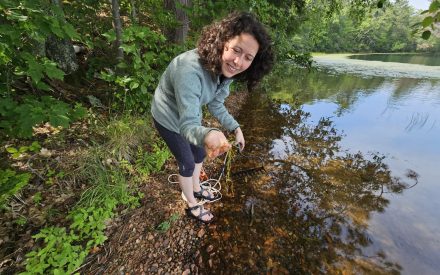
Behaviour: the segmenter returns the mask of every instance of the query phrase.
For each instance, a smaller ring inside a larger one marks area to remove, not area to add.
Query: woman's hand
[[[234,132],[235,132],[235,141],[239,146],[240,153],[244,148],[245,146],[245,142],[243,134],[239,126],[238,128],[236,128]]]
[[[213,130],[206,135],[204,141],[205,145],[205,149],[207,153],[208,158],[214,158],[228,151],[232,147],[227,140],[225,136],[221,131]]]

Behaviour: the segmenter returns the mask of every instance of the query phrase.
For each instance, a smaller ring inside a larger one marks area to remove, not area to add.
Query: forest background
[[[75,273],[90,252],[104,244],[106,239],[105,230],[108,220],[131,208],[139,206],[139,200],[143,195],[138,189],[139,185],[161,169],[170,154],[151,128],[150,102],[159,78],[169,61],[177,54],[194,47],[203,26],[234,11],[252,11],[269,29],[274,41],[278,67],[287,62],[306,67],[312,66],[311,52],[440,52],[440,40],[437,26],[440,19],[440,1],[434,0],[427,11],[415,11],[406,0],[387,1],[383,0],[228,0],[224,1],[208,0],[148,0],[77,1],[41,0],[0,0],[0,212],[0,271],[34,273]],[[160,227],[165,230],[172,224],[165,219]],[[239,91],[245,88],[235,84],[234,90]]]

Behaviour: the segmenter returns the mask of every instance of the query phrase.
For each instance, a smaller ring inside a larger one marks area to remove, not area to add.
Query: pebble
[[[205,233],[205,232],[204,228],[201,228],[197,234],[198,238],[201,238]]]

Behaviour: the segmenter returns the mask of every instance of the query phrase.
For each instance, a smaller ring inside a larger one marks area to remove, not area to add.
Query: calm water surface
[[[440,269],[440,189],[438,181],[440,175],[440,74],[437,67],[408,64],[404,70],[389,65],[362,64],[360,69],[351,59],[331,56],[317,58],[317,70],[311,73],[289,67],[271,82],[271,96],[255,95],[249,99],[239,119],[247,140],[246,155],[237,155],[232,164],[231,181],[227,183],[222,203],[212,206],[219,221],[209,229],[210,237],[202,249],[207,271],[230,274],[238,272],[246,273],[301,274],[373,273],[380,274],[437,274]],[[262,167],[266,168],[256,173],[246,172],[249,167]]]

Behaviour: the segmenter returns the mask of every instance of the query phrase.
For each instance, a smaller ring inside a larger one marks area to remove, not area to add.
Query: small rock
[[[197,235],[200,239],[205,233],[205,232],[204,228],[201,228],[197,234]]]
[[[209,253],[214,249],[213,245],[209,245],[206,251]]]
[[[191,273],[190,269],[187,269],[183,271],[182,275],[189,275]]]

